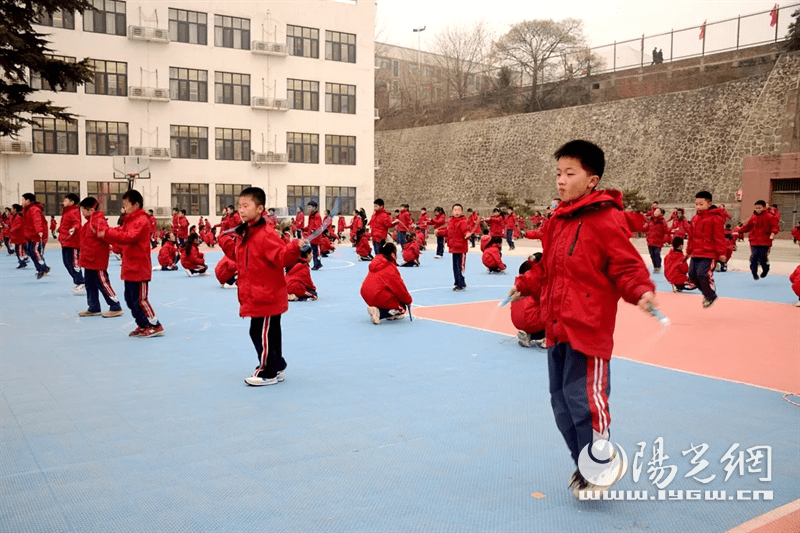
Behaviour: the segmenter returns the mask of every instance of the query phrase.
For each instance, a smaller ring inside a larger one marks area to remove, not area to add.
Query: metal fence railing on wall
[[[597,74],[645,66],[660,62],[654,59],[653,53],[656,49],[660,51],[661,61],[666,62],[682,60],[778,42],[783,40],[787,37],[794,10],[800,8],[800,2],[769,10],[719,21],[707,22],[696,26],[649,36],[643,35],[637,38],[591,48],[592,55],[600,61],[574,74],[580,75]],[[559,69],[554,65],[549,65],[551,74]],[[563,58],[558,60],[563,64]]]

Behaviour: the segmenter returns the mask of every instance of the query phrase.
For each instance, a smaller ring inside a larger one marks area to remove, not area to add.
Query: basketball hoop
[[[128,190],[133,189],[136,179],[150,179],[150,157],[124,156],[115,156],[113,159],[113,178],[127,180],[128,184]]]

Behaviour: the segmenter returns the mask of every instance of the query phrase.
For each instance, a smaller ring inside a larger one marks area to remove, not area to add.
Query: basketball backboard
[[[113,161],[113,179],[125,179],[129,180],[138,179],[150,179],[150,161],[149,157],[139,156],[114,156]]]

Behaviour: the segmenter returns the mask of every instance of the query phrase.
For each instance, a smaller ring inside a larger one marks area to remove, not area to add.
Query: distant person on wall
[[[36,196],[32,193],[26,193],[22,195],[22,202],[23,212],[22,212],[24,236],[26,240],[26,252],[33,262],[37,272],[36,279],[40,279],[49,274],[50,269],[46,264],[44,257],[44,251],[47,240],[48,231],[46,218],[43,214],[43,208],[42,204],[36,201]]]
[[[63,263],[74,284],[73,293],[83,293],[85,281],[79,265],[79,257],[81,245],[81,212],[78,204],[80,201],[77,195],[69,192],[64,198],[62,204],[62,213],[61,222],[58,229],[58,239],[61,244]]]
[[[656,48],[655,46],[652,52],[652,65],[655,65],[659,63],[659,59],[657,46]]]
[[[754,206],[754,211],[749,220],[738,229],[741,234],[747,232],[751,250],[750,261],[750,269],[754,280],[759,280],[758,268],[760,264],[762,271],[759,278],[765,278],[768,274],[770,267],[768,259],[770,250],[775,236],[779,231],[778,220],[768,212],[765,200],[758,200]]]

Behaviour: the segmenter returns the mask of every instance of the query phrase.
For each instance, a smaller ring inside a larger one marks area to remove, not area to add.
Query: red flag
[[[770,13],[771,19],[770,27],[774,27],[777,23],[778,17],[778,7],[777,3],[776,3]]]
[[[699,40],[703,40],[705,36],[706,22],[708,21],[706,20],[701,27],[699,35]]]

